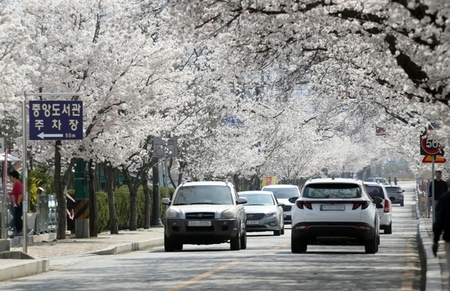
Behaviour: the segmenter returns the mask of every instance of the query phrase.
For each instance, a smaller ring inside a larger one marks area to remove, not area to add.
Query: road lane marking
[[[287,246],[291,244],[290,243],[289,241],[288,243],[277,246],[270,249],[266,251],[263,252],[265,253],[273,252],[279,249]]]
[[[230,267],[239,263],[240,263],[241,260],[236,260],[221,266],[217,268],[202,274],[189,280],[174,287],[168,290],[169,291],[177,291],[187,286],[197,282],[201,280],[214,274],[215,273]]]

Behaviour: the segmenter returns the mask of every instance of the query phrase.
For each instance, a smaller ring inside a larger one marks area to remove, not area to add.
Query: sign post
[[[434,224],[436,217],[435,209],[436,207],[435,194],[435,189],[434,185],[435,179],[434,180],[435,172],[435,163],[444,163],[447,161],[444,157],[444,151],[442,147],[439,142],[429,138],[428,134],[425,132],[421,134],[420,141],[420,154],[425,156],[422,161],[424,163],[431,163],[432,169],[431,168],[432,176],[431,186],[432,214],[432,220]]]
[[[30,101],[29,109],[30,121],[30,140],[44,140],[83,139],[83,119],[81,101]],[[27,128],[27,114],[28,96],[80,96],[84,94],[80,93],[47,93],[43,92],[35,93],[31,93],[23,92],[22,122],[23,154],[22,152],[23,202],[23,227],[24,225],[22,245],[24,253],[27,253],[28,230],[27,224],[28,202],[28,193],[27,184],[28,179],[27,166],[27,145],[28,141]],[[66,112],[73,107],[65,107],[61,108],[64,102],[73,102],[73,104],[80,104],[79,112],[79,116],[76,115],[77,111],[75,106],[75,116]]]
[[[164,158],[164,180],[163,182],[165,187],[165,197],[168,197],[168,189],[167,178],[168,174],[167,165],[167,157],[177,157],[177,137],[170,138],[166,140],[159,136],[154,136],[152,146],[153,150],[153,157],[155,164],[153,167],[153,217],[151,221],[151,226],[161,226],[162,224],[160,218],[159,203],[159,173],[158,168],[159,158]]]

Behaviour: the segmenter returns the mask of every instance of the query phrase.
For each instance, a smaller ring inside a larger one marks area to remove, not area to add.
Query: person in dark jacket
[[[444,247],[447,264],[450,266],[450,223],[448,223],[450,220],[450,190],[447,190],[447,192],[441,195],[438,202],[436,206],[436,210],[435,221],[433,224],[433,235],[434,233],[432,249],[434,256],[438,255],[437,254],[440,239],[442,233],[442,238],[445,242]],[[450,281],[450,275],[449,278]]]
[[[426,216],[430,217],[430,210],[435,208],[436,206],[432,203],[438,201],[440,197],[440,195],[448,191],[450,189],[449,188],[446,181],[442,180],[442,171],[436,169],[435,174],[435,180],[429,183],[428,192],[428,215]],[[434,186],[434,201],[433,198],[433,184]]]

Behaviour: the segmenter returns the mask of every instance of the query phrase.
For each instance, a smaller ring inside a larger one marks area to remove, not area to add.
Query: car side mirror
[[[237,200],[237,204],[244,204],[248,202],[247,198],[243,197],[239,197]]]
[[[164,205],[170,205],[171,202],[169,198],[163,198],[161,203]]]
[[[288,200],[289,202],[295,204],[296,200],[300,197],[296,196],[294,197],[290,197]]]
[[[384,200],[379,197],[375,197],[371,200],[376,204],[376,208],[383,208],[383,205],[381,204],[383,201]]]
[[[402,192],[405,192],[404,188],[403,190],[402,188]]]

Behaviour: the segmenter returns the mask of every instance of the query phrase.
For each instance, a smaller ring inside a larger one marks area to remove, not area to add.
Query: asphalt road
[[[307,290],[321,291],[350,290],[421,290],[422,278],[420,261],[417,244],[417,223],[413,188],[414,183],[407,189],[404,207],[393,205],[393,233],[389,235],[382,233],[380,248],[378,254],[365,254],[363,246],[308,246],[308,252],[303,254],[292,254],[290,250],[290,230],[287,228],[285,235],[275,236],[271,233],[249,233],[248,238],[248,246],[246,250],[234,251],[229,250],[229,244],[211,245],[207,246],[185,245],[182,252],[166,253],[162,247],[120,255],[104,256],[86,255],[66,261],[51,261],[52,271],[26,278],[0,283],[0,290],[165,290]]]

